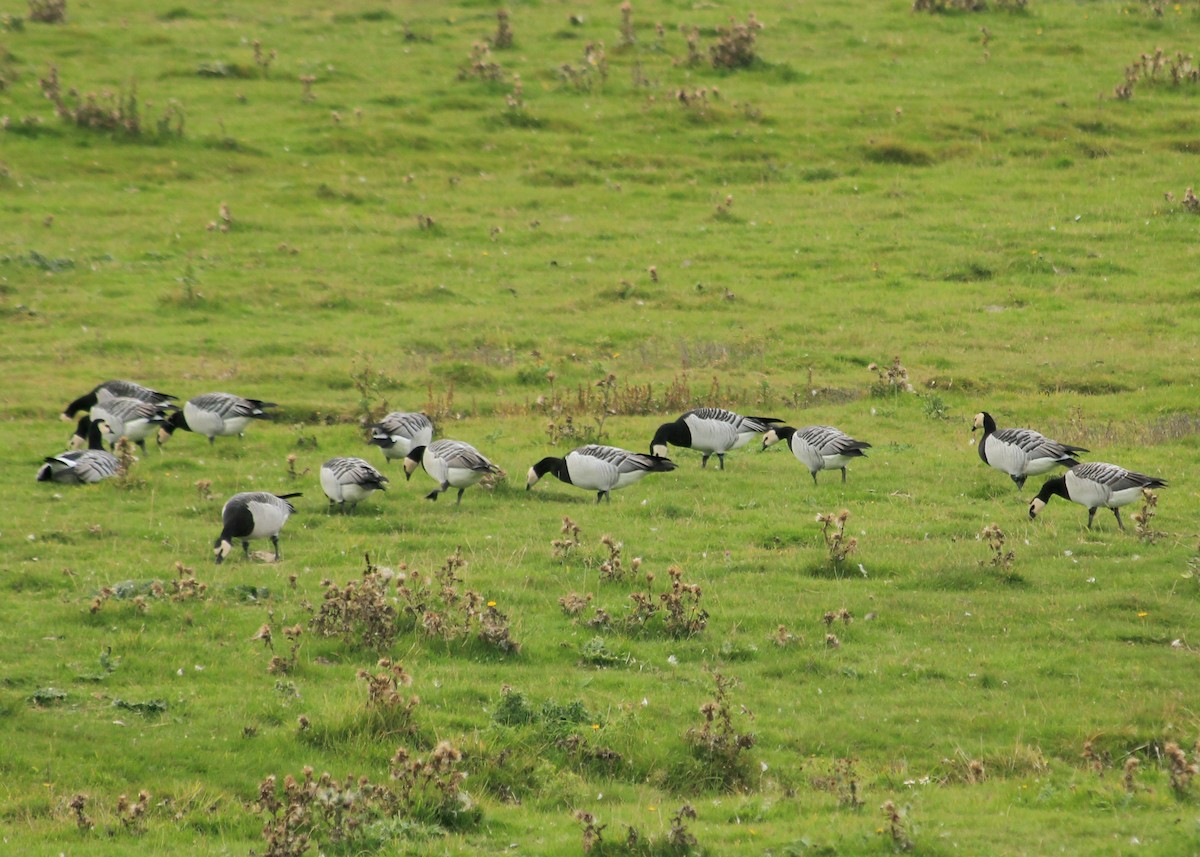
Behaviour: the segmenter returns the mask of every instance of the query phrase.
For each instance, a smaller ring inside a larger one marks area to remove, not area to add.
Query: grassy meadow
[[[1199,855],[1200,591],[1197,232],[1198,84],[1192,66],[1200,4],[1096,0],[915,13],[908,2],[458,2],[68,1],[65,22],[38,22],[20,0],[0,10],[0,480],[0,587],[0,836],[19,854],[786,854]],[[676,448],[676,472],[652,475],[604,503],[551,477],[525,491],[531,464],[594,440],[645,452],[657,425],[696,405],[838,427],[873,444],[867,458],[813,480],[783,446],[730,452],[723,472]],[[221,390],[280,403],[275,419],[213,444],[182,431],[113,481],[79,488],[34,482],[42,458],[66,448],[65,404],[108,378],[130,378],[181,398]],[[1112,517],[1057,498],[1032,522],[1026,510],[1043,477],[1020,489],[978,459],[969,428],[979,410],[1169,481],[1139,528],[1127,506],[1123,534]],[[425,410],[442,436],[471,442],[506,472],[496,484],[426,502],[432,482],[365,445],[364,424],[390,410]],[[224,499],[243,490],[305,493],[281,537],[283,560],[211,560]],[[315,474],[334,455],[363,455],[392,479],[352,515],[330,515]],[[834,560],[817,518],[842,513],[851,554]]]

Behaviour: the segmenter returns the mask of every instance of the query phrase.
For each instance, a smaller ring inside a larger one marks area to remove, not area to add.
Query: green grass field
[[[0,587],[1,837],[16,854],[787,854],[1200,855],[1199,563],[1197,217],[1189,198],[1200,142],[1192,61],[1200,4],[1029,1],[978,11],[913,12],[908,2],[785,3],[543,2],[493,3],[68,2],[65,22],[39,23],[17,2],[0,19],[0,361]],[[673,449],[678,468],[615,493],[610,504],[550,478],[525,491],[528,467],[593,439],[645,452],[657,425],[699,405],[838,427],[873,444],[868,457],[814,481],[785,448],[749,446],[702,470],[698,452]],[[129,378],[185,398],[220,390],[281,403],[275,419],[213,444],[182,431],[115,480],[80,488],[34,482],[42,458],[66,448],[62,406],[107,378]],[[1140,533],[1128,505],[1122,534],[1111,516],[1057,498],[1032,522],[1026,512],[1043,476],[1018,489],[976,455],[970,421],[980,410],[1169,481]],[[429,412],[440,436],[470,441],[506,472],[496,484],[426,502],[432,482],[365,445],[364,423],[395,409]],[[283,561],[211,558],[225,498],[244,490],[304,493],[282,536]],[[392,479],[352,515],[329,515],[316,472],[335,455],[363,455]],[[834,563],[817,518],[844,510],[854,553]]]

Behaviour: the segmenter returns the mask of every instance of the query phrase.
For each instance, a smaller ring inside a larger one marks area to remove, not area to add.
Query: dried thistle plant
[[[818,514],[815,521],[821,525],[821,533],[825,543],[830,563],[835,567],[840,567],[850,555],[856,551],[858,544],[856,537],[845,537],[845,530],[850,514],[848,510],[844,509],[837,513]]]
[[[125,830],[136,834],[144,832],[147,812],[151,797],[148,791],[140,790],[136,801],[130,801],[127,795],[123,794],[118,797],[115,813]]]
[[[994,523],[983,528],[976,538],[984,541],[992,553],[991,558],[985,562],[980,560],[980,565],[986,565],[1006,573],[1011,572],[1012,565],[1016,554],[1011,550],[1005,551],[1006,536],[1002,530]]]
[[[302,86],[302,101],[307,102],[311,102],[316,100],[316,95],[313,90],[313,87],[318,78],[314,75],[309,74],[307,75],[301,75],[298,79]]]
[[[1163,754],[1167,762],[1167,769],[1171,787],[1177,796],[1182,797],[1188,793],[1193,779],[1200,771],[1200,767],[1195,763],[1189,763],[1185,752],[1177,742],[1167,742],[1163,748]]]
[[[495,34],[492,38],[492,47],[499,49],[506,49],[512,47],[514,43],[514,34],[510,24],[510,12],[506,9],[499,9],[496,14],[497,16],[497,30]]]
[[[277,57],[277,52],[273,49],[268,52],[264,52],[261,41],[256,39],[251,42],[253,50],[253,57],[255,65],[259,67],[264,78],[269,77],[269,70],[270,66]]]
[[[737,684],[736,680],[712,670],[710,675],[715,685],[714,698],[702,704],[699,710],[704,719],[699,728],[691,727],[684,733],[684,738],[698,758],[705,762],[708,773],[728,788],[747,782],[748,768],[745,754],[756,742],[755,734],[743,731],[735,721],[735,712],[730,695]],[[738,706],[742,716],[753,719],[753,714],[744,706]]]
[[[903,365],[899,356],[897,355],[890,366],[882,367],[873,362],[867,366],[867,370],[876,373],[877,381],[872,384],[870,392],[875,396],[885,396],[915,392],[913,385],[910,383],[908,371]]]
[[[1132,794],[1136,789],[1136,781],[1135,777],[1137,769],[1140,765],[1140,760],[1135,756],[1128,756],[1123,765],[1123,774],[1122,781],[1126,792]]]
[[[620,47],[625,48],[631,47],[636,43],[636,38],[633,21],[633,8],[630,0],[625,0],[621,4],[619,8],[621,15],[620,34],[621,32]]]
[[[78,830],[89,830],[93,829],[95,825],[93,819],[87,815],[85,809],[88,796],[83,793],[76,793],[67,806],[72,811]]]
[[[561,531],[563,538],[552,540],[553,558],[564,562],[581,543],[580,539],[581,529],[569,516],[564,516]]]
[[[589,853],[603,844],[602,832],[608,825],[598,824],[596,818],[593,814],[583,810],[576,810],[573,815],[574,819],[581,825],[583,840],[582,846],[585,853]]]
[[[1142,507],[1131,516],[1136,525],[1136,532],[1140,540],[1151,544],[1164,534],[1154,531],[1152,521],[1156,513],[1158,497],[1150,488],[1142,488]]]
[[[908,818],[907,810],[901,810],[893,801],[889,800],[880,806],[885,816],[888,826],[888,831],[892,840],[893,846],[897,851],[911,851],[915,845],[911,832]]]

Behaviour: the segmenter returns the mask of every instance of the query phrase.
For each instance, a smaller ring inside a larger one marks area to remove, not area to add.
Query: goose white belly
[[[614,464],[596,457],[572,452],[565,458],[572,485],[589,490],[606,491],[625,486],[637,480],[641,474],[622,474]]]
[[[226,418],[217,413],[200,409],[189,402],[184,405],[184,415],[188,426],[194,432],[208,437],[219,436],[232,436],[242,434],[250,421],[250,417],[236,416]]]
[[[464,488],[472,486],[481,481],[487,472],[463,467],[449,466],[444,462],[438,461],[433,471],[426,465],[427,470],[432,474],[436,472],[441,474],[435,476],[436,480],[456,488]]]
[[[827,457],[821,454],[820,450],[796,435],[793,435],[791,448],[794,455],[810,472],[833,467],[840,467],[841,464],[832,465],[827,463]],[[841,459],[843,464],[847,460],[845,456],[829,456],[829,458]]]
[[[742,433],[731,423],[719,420],[690,417],[685,420],[691,435],[691,448],[698,451],[708,453],[724,452],[744,446],[754,433]]]

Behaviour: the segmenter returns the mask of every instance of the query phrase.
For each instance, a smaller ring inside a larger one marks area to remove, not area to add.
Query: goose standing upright
[[[372,436],[367,444],[380,446],[386,461],[405,458],[414,447],[428,445],[433,439],[433,425],[429,417],[422,413],[412,413],[395,411],[388,414],[378,423],[371,426]]]
[[[701,408],[687,411],[674,421],[660,425],[651,442],[650,453],[666,459],[668,452],[667,444],[698,450],[702,453],[702,469],[712,455],[717,454],[720,470],[724,470],[724,456],[726,452],[745,446],[754,436],[765,433],[773,424],[783,422],[777,418],[767,417],[743,416],[721,408]]]
[[[984,463],[1009,475],[1020,491],[1028,476],[1044,474],[1060,464],[1071,469],[1079,463],[1074,456],[1079,453],[1087,453],[1087,449],[1054,441],[1033,430],[1025,428],[1009,428],[998,430],[992,416],[985,411],[975,415],[972,430],[983,429],[983,435],[978,444],[978,454]]]
[[[323,489],[330,502],[331,508],[337,504],[344,513],[348,502],[352,512],[360,500],[364,499],[377,490],[384,490],[388,479],[364,459],[356,457],[335,457],[325,462],[320,469],[320,481]]]
[[[527,491],[543,476],[550,473],[563,482],[587,490],[595,490],[597,504],[603,499],[611,502],[610,491],[619,489],[638,481],[647,474],[653,472],[668,472],[676,469],[676,464],[667,458],[628,451],[620,448],[602,445],[587,445],[571,451],[564,457],[545,457],[531,467],[527,480]]]
[[[232,550],[232,540],[241,540],[245,556],[249,557],[249,539],[269,538],[275,550],[274,561],[281,560],[278,535],[295,509],[289,500],[303,495],[296,493],[277,495],[265,492],[243,492],[233,496],[224,505],[222,511],[222,530],[214,544],[215,564],[221,564]]]
[[[818,471],[826,469],[841,469],[841,482],[846,483],[847,474],[846,465],[853,457],[865,457],[865,450],[871,448],[871,443],[856,440],[837,428],[821,425],[815,425],[798,429],[788,426],[772,427],[763,435],[762,450],[781,440],[785,441],[796,458],[808,468],[816,485]]]
[[[187,400],[182,410],[171,414],[160,434],[160,444],[178,428],[207,436],[211,445],[217,436],[243,436],[245,429],[252,419],[264,420],[271,419],[265,408],[277,407],[276,403],[242,397],[227,393],[208,393]]]
[[[456,504],[461,504],[462,496],[466,488],[476,484],[489,474],[499,473],[500,469],[469,444],[461,441],[444,439],[411,449],[404,461],[406,480],[410,479],[415,468],[420,464],[429,476],[440,486],[425,497],[436,502],[439,494],[453,487],[458,489]]]
[[[113,454],[103,449],[101,440],[104,427],[103,421],[92,421],[88,429],[88,448],[83,450],[71,450],[44,459],[44,463],[38,471],[37,478],[38,482],[48,481],[66,484],[92,484],[117,475],[121,469],[120,460]]]
[[[81,411],[90,411],[102,398],[125,397],[134,398],[154,403],[165,403],[176,398],[176,396],[151,389],[131,381],[115,379],[101,383],[91,390],[68,404],[61,415],[61,420],[68,421],[74,420],[74,414]]]
[[[1109,508],[1113,511],[1120,529],[1125,530],[1118,508],[1136,500],[1142,493],[1143,489],[1166,487],[1167,483],[1162,479],[1131,471],[1116,465],[1099,462],[1088,462],[1074,466],[1064,474],[1050,478],[1043,485],[1037,496],[1030,502],[1029,519],[1034,519],[1045,507],[1052,496],[1058,495],[1088,508],[1088,529],[1091,529],[1095,513],[1100,507]]]

